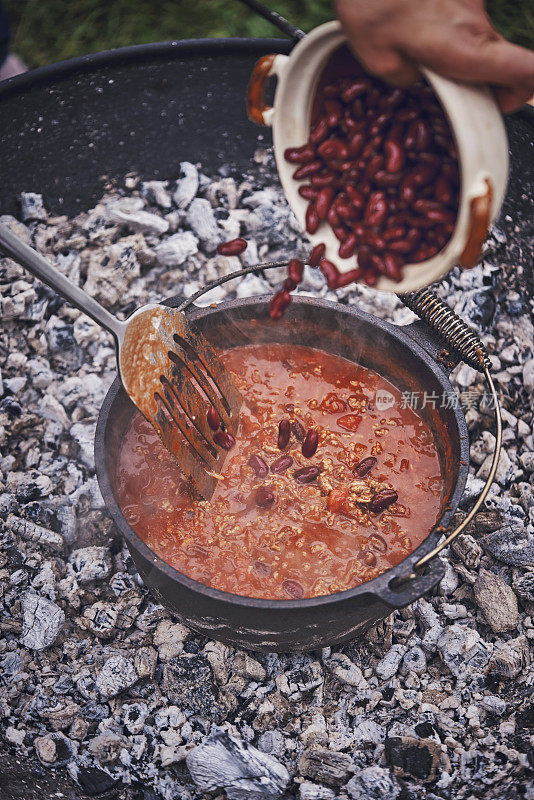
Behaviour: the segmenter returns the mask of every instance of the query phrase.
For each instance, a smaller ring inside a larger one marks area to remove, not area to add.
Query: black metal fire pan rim
[[[229,37],[222,38],[209,38],[176,40],[120,47],[68,59],[33,69],[9,79],[0,82],[0,99],[5,95],[27,89],[37,85],[61,78],[66,78],[100,68],[138,62],[175,59],[203,54],[207,56],[229,55],[233,53],[256,55],[260,57],[267,52],[274,52],[284,54],[289,53],[295,43],[279,38]]]

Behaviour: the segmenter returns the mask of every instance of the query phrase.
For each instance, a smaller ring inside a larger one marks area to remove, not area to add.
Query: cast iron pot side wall
[[[442,577],[444,569],[438,558],[426,572],[396,593],[389,585],[393,578],[410,571],[411,565],[437,543],[438,535],[433,533],[403,562],[372,581],[347,591],[319,598],[285,601],[242,597],[211,588],[189,578],[168,565],[148,548],[126,522],[116,502],[113,489],[113,470],[116,466],[121,439],[135,409],[117,379],[107,394],[98,419],[95,440],[95,458],[98,481],[107,507],[126,541],[135,564],[144,582],[161,602],[186,624],[210,637],[237,646],[258,650],[282,652],[313,649],[353,638],[396,608],[409,604],[431,589]],[[439,397],[453,391],[445,372],[425,349],[400,328],[348,307],[311,298],[295,297],[283,321],[274,324],[268,320],[266,298],[230,301],[215,308],[195,309],[189,314],[213,342],[222,348],[261,341],[270,341],[317,345],[319,335],[322,349],[374,367],[400,389],[436,391]],[[445,501],[447,508],[439,523],[446,525],[456,509],[466,482],[469,447],[465,420],[459,406],[451,409],[439,408],[439,415],[427,410],[426,419],[440,443],[442,467],[446,481]],[[435,353],[435,343],[429,335],[423,346]],[[421,342],[421,329],[416,323],[417,339]]]

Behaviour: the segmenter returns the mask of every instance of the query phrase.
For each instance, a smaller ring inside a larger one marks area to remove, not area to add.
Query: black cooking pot
[[[203,585],[172,568],[147,547],[126,521],[116,501],[114,478],[120,444],[135,409],[117,378],[106,396],[98,420],[95,442],[95,458],[98,481],[107,507],[125,540],[142,579],[164,606],[190,627],[210,637],[241,647],[270,651],[308,650],[341,642],[354,637],[396,608],[406,606],[430,590],[442,577],[444,569],[439,559],[432,562],[425,573],[395,589],[396,579],[411,572],[414,563],[437,543],[439,533],[434,532],[404,561],[373,580],[351,590],[317,598],[285,601],[249,598],[228,593]],[[446,525],[457,506],[467,479],[469,447],[465,420],[458,403],[440,403],[443,396],[454,396],[445,368],[434,359],[442,346],[422,322],[400,328],[350,307],[310,298],[296,296],[282,321],[273,324],[268,317],[268,298],[243,299],[221,304],[217,308],[193,309],[189,315],[213,343],[224,349],[249,343],[274,342],[313,346],[367,366],[388,379],[402,391],[434,393],[439,399],[436,410],[429,404],[420,411],[437,441],[445,484],[442,516],[438,524]]]

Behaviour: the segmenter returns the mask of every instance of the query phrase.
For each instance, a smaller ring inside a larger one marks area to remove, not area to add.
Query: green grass
[[[33,67],[88,53],[134,44],[188,38],[235,36],[278,36],[278,30],[235,0],[145,0],[136,3],[131,0],[5,0],[13,31],[12,49],[20,55],[29,66]],[[534,7],[531,0],[489,0],[488,7],[495,25],[508,38],[527,47],[534,48]],[[305,31],[333,17],[332,0],[271,0],[270,6]]]

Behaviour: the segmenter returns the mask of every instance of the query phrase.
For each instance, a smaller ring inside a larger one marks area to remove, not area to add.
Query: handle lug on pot
[[[380,593],[381,599],[393,608],[403,608],[414,602],[433,589],[436,585],[443,577],[445,573],[445,563],[440,559],[433,559],[421,574],[395,585],[395,579],[392,579],[384,589]]]
[[[265,96],[266,87],[268,79],[273,75],[280,75],[289,57],[279,54],[270,54],[259,59],[254,68],[249,83],[247,93],[247,113],[250,119],[257,124],[267,126],[273,125],[274,111],[274,107],[266,105]]]

